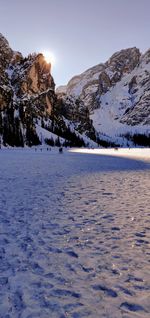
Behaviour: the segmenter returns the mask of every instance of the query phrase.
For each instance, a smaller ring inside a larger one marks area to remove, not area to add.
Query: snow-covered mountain
[[[59,145],[61,144],[79,146],[92,142],[88,137],[84,138],[76,128],[80,123],[80,118],[77,125],[71,120],[67,120],[63,115],[63,111],[61,111],[61,104],[55,93],[55,86],[53,78],[50,73],[51,69],[51,65],[45,61],[43,54],[31,54],[27,57],[24,58],[20,52],[15,52],[10,48],[7,40],[0,33],[0,144],[7,146],[7,145],[16,146],[22,146],[26,145],[31,146],[46,142],[50,145]],[[89,118],[85,121],[88,122]]]
[[[16,52],[11,49],[7,40],[0,33],[0,144],[13,146],[36,145],[45,142],[50,145],[90,146],[95,146],[99,144],[103,146],[127,145],[131,146],[137,145],[149,145],[150,133],[150,49],[143,56],[137,48],[126,49],[116,53],[104,64],[97,65],[89,69],[80,75],[76,76],[70,80],[68,84],[59,88],[55,91],[55,84],[51,72],[51,65],[47,63],[43,55],[34,53],[24,58],[20,52]]]
[[[149,144],[150,126],[150,49],[143,56],[137,48],[130,48],[116,53],[104,64],[100,64],[89,69],[80,75],[73,77],[66,86],[61,91],[61,86],[57,92],[59,97],[63,99],[65,103],[69,97],[72,101],[78,99],[82,102],[82,105],[89,110],[89,115],[99,139],[108,140],[112,141],[118,144],[134,144],[134,139],[138,141],[142,144],[145,138],[144,144]]]

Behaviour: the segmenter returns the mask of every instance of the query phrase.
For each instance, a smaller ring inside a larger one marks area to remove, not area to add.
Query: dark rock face
[[[1,132],[4,144],[17,145],[21,145],[24,143],[31,145],[38,142],[38,138],[36,135],[35,123],[39,115],[43,118],[50,116],[56,99],[55,92],[55,86],[54,81],[50,73],[51,65],[46,62],[42,54],[30,54],[27,58],[23,58],[22,54],[18,52],[14,52],[9,46],[8,41],[0,34],[0,100]],[[32,140],[29,141],[29,135],[32,135]]]
[[[71,97],[67,97],[66,95],[66,98],[58,99],[58,103],[59,101],[61,105],[60,113],[69,121],[73,123],[76,130],[77,131],[81,134],[85,133],[89,138],[95,141],[96,140],[95,131],[89,116],[89,112],[88,108],[85,107],[83,103],[79,98],[75,99]]]
[[[52,77],[50,73],[50,64],[47,64],[42,54],[34,54],[27,57],[29,58],[21,59],[16,59],[17,55],[13,60],[12,64],[10,64],[8,72],[9,72],[9,77],[11,85],[14,89],[15,94],[16,98],[24,100],[27,99],[37,99],[37,95],[44,98],[43,102],[49,113],[50,113],[52,107],[48,92],[50,91],[54,93],[55,85]]]
[[[111,83],[114,84],[121,79],[121,78],[124,74],[129,73],[137,66],[140,60],[140,56],[141,56],[139,49],[135,48],[131,48],[129,49],[121,50],[121,51],[114,54],[106,63],[106,69],[110,70],[109,71],[114,73],[111,79]]]
[[[13,52],[9,46],[9,45],[8,41],[4,38],[2,34],[0,32],[0,110],[1,110],[7,106],[10,102],[12,95],[12,91],[10,86],[9,85],[8,76],[6,72],[6,68],[7,68],[10,62],[13,55]]]
[[[137,70],[137,74],[134,75],[128,85],[129,85],[129,93],[133,102],[133,106],[122,116],[121,121],[122,123],[126,123],[129,125],[133,126],[141,124],[144,125],[150,125],[150,50],[148,50],[141,58],[139,64],[139,66]]]
[[[11,77],[11,84],[16,87],[16,94],[19,98],[20,97],[27,95],[32,96],[32,95],[41,93],[45,91],[50,88],[52,89],[53,91],[55,87],[54,82],[51,75],[50,74],[50,64],[47,64],[42,54],[33,54],[24,59],[13,61],[13,65],[9,68],[12,72]]]
[[[9,46],[9,43],[8,42],[0,32],[0,76],[5,73],[5,70],[8,66],[11,60],[13,55],[13,51],[12,50]]]
[[[15,146],[21,146],[26,145],[30,146],[40,144],[42,139],[46,137],[40,138],[38,131],[41,128],[47,130],[46,135],[50,132],[53,132],[57,138],[56,144],[60,146],[60,142],[58,136],[63,137],[65,141],[65,145],[81,146],[84,145],[81,134],[86,132],[89,136],[91,128],[92,134],[94,134],[87,110],[81,109],[80,101],[73,103],[69,101],[70,108],[66,100],[66,107],[61,100],[57,100],[57,97],[55,93],[55,84],[52,76],[51,75],[51,65],[45,61],[43,54],[30,54],[28,57],[24,58],[20,52],[15,52],[10,48],[7,40],[0,34],[0,144]],[[50,139],[52,146],[54,143]]]
[[[112,83],[107,73],[106,72],[102,72],[99,77],[99,88],[98,93],[101,95],[107,92],[110,87],[111,87]]]
[[[143,95],[139,102],[132,108],[129,109],[128,112],[123,115],[121,119],[121,123],[126,123],[131,126],[140,125],[138,124],[146,125],[150,125],[150,94],[145,94],[147,95]]]

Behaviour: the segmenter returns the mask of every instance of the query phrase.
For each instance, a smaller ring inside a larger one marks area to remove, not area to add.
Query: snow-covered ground
[[[63,151],[63,154],[59,154],[57,149],[49,151],[40,147],[36,149],[6,149],[0,150],[0,305],[0,318],[88,318],[149,318],[150,312],[150,304],[149,300],[150,290],[150,252],[149,248],[150,236],[150,197],[149,193],[150,165],[149,161],[114,156],[123,150],[113,151],[108,156],[101,150],[101,155]]]
[[[69,150],[72,152],[82,153],[93,154],[101,155],[122,157],[133,158],[143,160],[150,161],[150,148],[110,148],[106,149],[102,148],[94,148],[96,149],[88,148],[76,148]]]

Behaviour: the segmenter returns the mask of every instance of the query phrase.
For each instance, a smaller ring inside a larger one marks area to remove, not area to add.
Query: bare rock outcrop
[[[8,42],[2,34],[0,32],[0,75],[5,72],[5,70],[8,66],[11,60],[13,55],[13,51],[10,47]]]
[[[0,130],[2,132],[4,143],[7,144],[18,145],[18,139],[19,141],[19,145],[22,144],[22,140],[29,141],[31,134],[37,143],[38,137],[36,139],[35,124],[39,117],[43,119],[51,115],[56,100],[54,80],[51,75],[51,65],[45,61],[43,54],[31,54],[27,57],[24,58],[20,52],[16,52],[11,49],[7,40],[0,33],[0,121],[1,125]]]
[[[30,104],[31,101],[35,101],[36,107],[38,96],[43,108],[45,107],[45,112],[50,113],[52,109],[53,105],[55,85],[52,77],[50,72],[51,70],[51,65],[46,62],[42,54],[30,54],[28,57],[24,58],[20,52],[14,52],[9,46],[8,42],[3,35],[0,35],[0,109],[3,109],[13,103],[15,108],[22,103]]]
[[[89,110],[93,110],[95,108],[99,107],[99,99],[101,95],[106,93],[111,87],[121,80],[122,76],[131,72],[138,64],[140,60],[141,53],[140,53],[139,49],[135,48],[128,48],[130,49],[122,50],[114,54],[105,64],[100,64],[89,69],[80,75],[73,77],[68,83],[65,90],[66,95],[71,96],[79,97],[84,102],[85,106],[89,108]],[[61,90],[59,88],[58,92],[61,94]]]

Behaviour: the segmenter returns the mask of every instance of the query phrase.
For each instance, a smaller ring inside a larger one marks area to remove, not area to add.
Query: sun
[[[45,59],[46,62],[51,64],[53,67],[55,65],[56,59],[54,54],[50,51],[43,51],[43,55]]]

